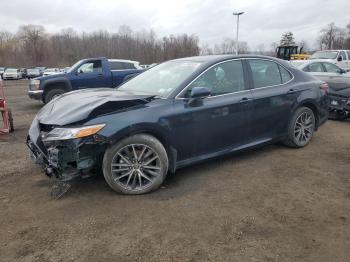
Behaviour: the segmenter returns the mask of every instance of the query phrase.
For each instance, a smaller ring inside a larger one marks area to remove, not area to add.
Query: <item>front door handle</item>
[[[298,92],[298,90],[292,89],[292,88],[288,90],[287,94],[292,94]]]

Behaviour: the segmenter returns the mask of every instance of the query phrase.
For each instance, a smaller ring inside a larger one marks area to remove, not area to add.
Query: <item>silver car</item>
[[[298,61],[291,61],[290,63],[301,70],[310,74],[321,80],[327,82],[329,86],[329,91],[328,95],[329,101],[329,118],[332,119],[341,120],[346,119],[350,117],[350,72],[329,61],[325,61],[323,58],[318,60],[314,59],[312,60],[307,60],[304,62]]]
[[[346,88],[350,88],[350,73],[346,70],[333,63],[329,61],[326,61],[322,59],[315,59],[311,60],[302,60],[306,62],[291,62],[291,64],[295,66],[299,69],[312,75],[318,78],[323,81],[327,82],[332,88],[339,89]]]

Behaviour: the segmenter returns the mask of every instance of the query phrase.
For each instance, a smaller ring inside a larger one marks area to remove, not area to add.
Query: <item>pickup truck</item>
[[[139,63],[131,60],[109,59],[103,57],[99,58],[92,58],[80,60],[76,63],[65,73],[44,76],[31,79],[29,86],[28,94],[30,98],[44,101],[42,102],[47,103],[56,97],[64,93],[85,88],[110,87],[116,87],[125,81],[144,71],[139,65]]]
[[[323,51],[318,51],[313,54],[310,58],[311,59],[324,59],[324,60],[337,65],[346,70],[350,69],[350,50],[321,50]]]

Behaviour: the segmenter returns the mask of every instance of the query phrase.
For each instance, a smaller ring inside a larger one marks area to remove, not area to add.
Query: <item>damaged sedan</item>
[[[131,194],[142,194],[157,189],[163,182],[168,172],[173,173],[179,168],[223,155],[263,145],[281,141],[288,146],[298,148],[303,147],[309,143],[314,133],[327,119],[328,115],[326,93],[329,88],[326,84],[278,59],[260,56],[238,56],[224,55],[183,58],[162,63],[137,76],[116,89],[109,88],[89,89],[67,93],[55,98],[41,109],[33,121],[28,134],[27,143],[33,157],[43,168],[47,175],[61,181],[70,181],[76,178],[82,178],[101,173],[110,187],[118,193]]]

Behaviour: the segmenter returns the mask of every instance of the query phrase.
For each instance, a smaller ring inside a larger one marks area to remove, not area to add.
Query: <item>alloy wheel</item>
[[[117,151],[113,158],[111,165],[111,170],[112,176],[115,182],[125,189],[131,191],[138,191],[142,190],[151,186],[157,177],[161,175],[161,168],[160,159],[157,153],[149,146],[142,144],[131,144],[124,147]]]
[[[296,141],[300,144],[304,144],[308,143],[312,136],[314,131],[314,117],[310,112],[306,112],[304,111],[297,117],[294,128],[294,136]]]

